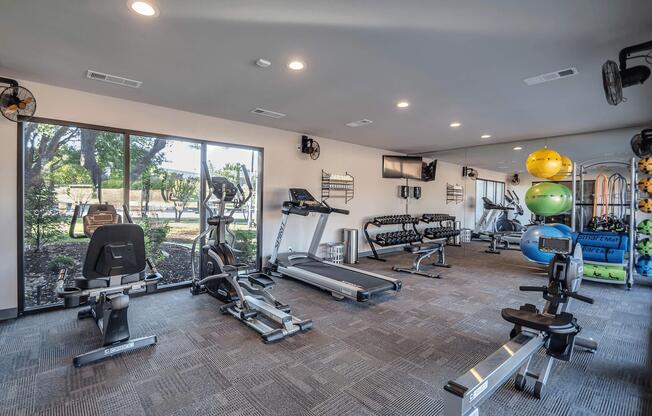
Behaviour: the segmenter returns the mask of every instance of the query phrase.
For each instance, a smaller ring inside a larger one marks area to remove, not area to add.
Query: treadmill
[[[282,208],[282,220],[267,270],[271,274],[277,276],[286,276],[302,281],[330,292],[332,296],[339,300],[346,298],[353,299],[359,302],[366,302],[374,295],[387,291],[400,291],[402,285],[401,280],[327,261],[317,256],[317,252],[330,214],[335,213],[348,215],[349,211],[330,207],[325,201],[319,202],[305,189],[297,188],[289,188],[290,200],[283,203]],[[307,253],[300,252],[278,253],[286,227],[289,216],[294,215],[307,216],[312,213],[316,213],[320,215],[309,249]]]

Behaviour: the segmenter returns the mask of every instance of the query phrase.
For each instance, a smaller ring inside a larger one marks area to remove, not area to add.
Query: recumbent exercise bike
[[[93,318],[103,336],[102,347],[74,357],[73,364],[79,367],[129,351],[156,344],[158,338],[153,335],[131,340],[127,313],[130,293],[142,292],[149,293],[156,291],[161,276],[151,261],[146,258],[143,229],[131,220],[126,206],[123,207],[127,223],[123,224],[122,219],[113,206],[108,204],[94,204],[89,206],[88,212],[83,218],[83,235],[75,235],[76,222],[82,210],[78,204],[75,209],[69,232],[74,238],[90,238],[83,266],[82,277],[74,278],[73,285],[65,286],[67,270],[63,268],[59,275],[56,292],[58,297],[63,298],[65,308],[89,305],[78,312],[78,319]]]
[[[248,171],[244,165],[240,165],[247,191],[239,184],[234,184],[227,178],[219,176],[211,176],[208,166],[205,162],[202,167],[207,186],[210,191],[202,201],[202,207],[208,214],[207,229],[198,235],[193,242],[191,253],[192,279],[191,293],[195,295],[207,293],[226,303],[219,308],[222,313],[231,315],[259,333],[265,343],[272,343],[312,328],[312,320],[302,320],[290,314],[290,307],[277,301],[269,291],[274,285],[274,281],[265,273],[249,273],[253,265],[237,262],[233,247],[226,241],[229,225],[234,222],[233,214],[248,202],[253,194],[253,188]],[[217,198],[218,208],[217,213],[209,207],[209,203],[212,197]],[[226,213],[226,204],[231,204],[230,212]],[[197,259],[198,244],[202,245]]]

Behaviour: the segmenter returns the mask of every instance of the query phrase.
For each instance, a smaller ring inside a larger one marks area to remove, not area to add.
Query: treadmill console
[[[289,191],[291,202],[294,204],[301,206],[305,205],[310,206],[318,206],[322,204],[314,198],[306,189],[298,188],[290,188]]]

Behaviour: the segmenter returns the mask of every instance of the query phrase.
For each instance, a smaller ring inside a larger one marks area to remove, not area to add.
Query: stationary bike
[[[241,164],[241,171],[245,181],[247,192],[238,184],[234,184],[225,177],[211,176],[208,165],[204,162],[203,169],[208,188],[212,191],[202,201],[202,208],[209,213],[207,230],[199,234],[193,242],[191,253],[192,283],[190,292],[194,295],[207,293],[227,303],[220,308],[222,313],[231,315],[259,333],[265,343],[270,343],[312,328],[312,320],[302,320],[290,315],[290,307],[277,301],[268,291],[274,286],[274,281],[264,273],[249,273],[252,265],[245,263],[238,263],[233,249],[226,239],[229,224],[234,223],[233,214],[248,202],[253,194],[253,188],[247,168]],[[209,202],[212,197],[216,197],[218,204],[217,214],[209,206]],[[197,245],[207,240],[201,247],[199,259],[197,259]],[[226,204],[232,204],[231,210],[226,214]],[[276,328],[270,325],[281,326]]]

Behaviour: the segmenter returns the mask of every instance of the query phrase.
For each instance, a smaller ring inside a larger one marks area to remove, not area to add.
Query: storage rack
[[[374,217],[364,225],[364,233],[368,243],[372,251],[373,255],[368,258],[380,261],[387,261],[384,259],[380,258],[374,245],[385,247],[411,243],[422,242],[423,236],[417,230],[416,225],[420,222],[419,218],[413,217],[407,214],[400,215],[390,215]],[[374,236],[370,236],[368,229],[369,226],[382,227],[386,225],[401,225],[401,231],[397,231],[378,233]]]
[[[322,170],[321,185],[321,200],[324,201],[329,198],[344,198],[346,203],[353,199],[354,195],[354,188],[355,180],[353,176],[347,172],[343,175],[332,174]]]
[[[618,205],[629,209],[629,218],[627,234],[628,238],[628,246],[625,260],[622,264],[614,263],[607,263],[612,266],[621,265],[626,271],[625,281],[594,278],[586,276],[583,279],[603,283],[618,284],[625,285],[628,290],[633,286],[634,280],[635,249],[634,248],[636,237],[636,222],[637,202],[638,198],[637,191],[637,162],[636,158],[631,158],[629,162],[625,162],[617,160],[595,160],[587,161],[577,164],[573,164],[572,177],[572,187],[573,205],[571,213],[571,223],[572,231],[584,231],[585,218],[584,217],[584,180],[588,169],[603,167],[609,168],[620,167],[629,169],[630,177],[627,191],[628,201]],[[606,263],[585,260],[585,263],[600,265],[605,265]],[[579,202],[577,193],[579,188]]]
[[[463,200],[464,189],[463,186],[457,184],[453,185],[447,183],[446,190],[446,202],[447,204],[452,202],[459,205]]]

